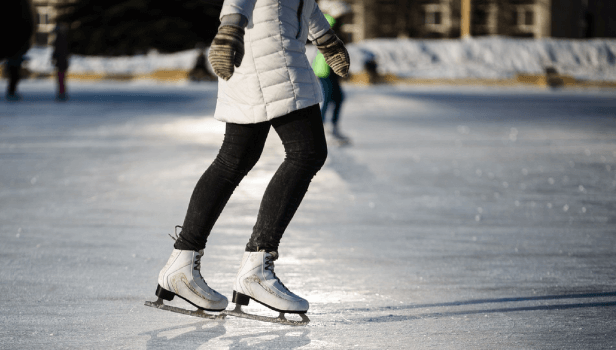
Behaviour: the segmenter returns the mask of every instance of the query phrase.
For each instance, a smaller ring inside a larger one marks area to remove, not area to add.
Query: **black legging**
[[[285,149],[286,157],[269,183],[262,200],[256,223],[245,251],[277,251],[282,236],[307,191],[310,181],[323,165],[327,156],[327,148],[319,106],[314,105],[266,122],[251,124],[239,124],[227,123],[224,141],[216,158],[197,183],[191,197],[181,234],[175,244],[176,249],[197,251],[204,248],[212,228],[231,195],[240,182],[256,163],[261,156],[271,124],[282,141]]]

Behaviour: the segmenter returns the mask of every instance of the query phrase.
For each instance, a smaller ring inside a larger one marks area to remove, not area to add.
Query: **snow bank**
[[[83,56],[77,55],[70,56],[70,73],[125,74],[148,74],[158,70],[192,70],[198,54],[198,50],[188,50],[172,54],[160,54],[155,51],[143,55],[112,57]],[[51,61],[52,48],[48,47],[37,47],[30,50],[27,55],[28,59],[28,67],[31,71],[45,73],[49,73],[53,72],[54,68]]]
[[[578,79],[601,81],[616,81],[616,40],[600,39],[593,40],[527,39],[519,39],[494,37],[464,40],[375,39],[348,45],[349,52],[351,56],[351,73],[357,73],[363,69],[363,62],[370,57],[374,57],[378,65],[378,72],[392,74],[402,77],[455,79],[460,78],[483,78],[492,79],[513,78],[517,73],[542,74],[546,66],[553,66],[562,74],[570,75]],[[197,54],[196,49],[172,54],[161,54],[154,52],[143,55],[124,57],[87,57],[74,55],[71,59],[70,72],[77,73],[122,74],[147,74],[157,70],[188,70],[193,67]],[[51,55],[51,48],[33,48],[28,53],[30,70],[37,72],[52,72]],[[309,44],[307,54],[311,59],[316,53],[316,49]]]
[[[392,74],[403,77],[430,78],[485,78],[489,79],[512,78],[518,73],[535,74],[544,73],[545,67],[551,66],[557,69],[559,73],[569,75],[581,80],[616,81],[616,40],[596,39],[598,40],[522,39],[492,37],[464,40],[440,40],[384,39],[370,40],[348,46],[352,59],[351,70],[354,74],[363,68],[362,59],[371,54],[375,56],[379,72]]]

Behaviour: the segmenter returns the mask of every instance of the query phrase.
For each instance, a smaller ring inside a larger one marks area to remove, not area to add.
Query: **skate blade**
[[[350,146],[352,144],[350,139],[346,138],[340,138],[332,136],[327,141],[329,143],[339,147]]]
[[[209,319],[223,319],[227,316],[223,313],[217,315],[209,314],[202,310],[198,310],[194,311],[167,305],[164,304],[162,298],[159,298],[156,302],[146,301],[144,305],[146,306],[153,307],[159,309],[173,312],[187,315],[197,317]]]
[[[286,318],[284,312],[280,312],[279,317],[270,317],[251,314],[246,313],[242,310],[240,305],[236,305],[236,308],[233,310],[226,310],[221,313],[225,315],[243,318],[261,321],[265,322],[276,323],[284,325],[297,326],[304,326],[308,324],[311,320],[304,314],[297,314],[301,317],[301,321],[295,320],[290,320]]]

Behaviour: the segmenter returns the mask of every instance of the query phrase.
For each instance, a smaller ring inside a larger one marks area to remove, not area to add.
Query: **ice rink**
[[[194,184],[216,155],[223,136],[224,124],[213,119],[217,84],[156,85],[150,82],[69,83],[69,102],[55,102],[53,81],[27,81],[21,83],[22,102],[0,101],[0,349],[581,349],[610,349],[616,345],[616,91],[546,90],[537,88],[346,86],[341,128],[354,140],[351,147],[330,146],[327,163],[317,176],[282,241],[275,271],[288,288],[309,300],[311,323],[305,327],[291,327],[229,317],[222,321],[204,320],[145,307],[145,300],[155,300],[157,277],[172,251],[174,225],[181,225]],[[285,155],[279,139],[272,130],[261,160],[236,191],[211,234],[202,263],[202,272],[209,285],[231,298],[234,277],[253,225],[264,188]],[[264,315],[277,315],[253,302],[247,311]],[[171,305],[191,307],[177,298]]]

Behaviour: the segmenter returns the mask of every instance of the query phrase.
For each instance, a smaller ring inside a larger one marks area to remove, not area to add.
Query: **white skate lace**
[[[203,255],[203,250],[200,250],[196,256],[195,257],[195,262],[194,260],[195,266],[194,264],[194,269],[200,272],[200,262],[201,258]]]
[[[194,266],[194,270],[196,270],[203,283],[207,284],[202,276],[200,272],[200,262],[201,258],[204,254],[204,250],[200,250],[196,256],[195,257]],[[179,239],[179,235],[177,231],[178,228],[182,229],[183,227],[179,225],[176,225],[174,231],[175,237],[170,234],[169,235],[174,241],[178,241],[176,240]]]
[[[179,239],[179,235],[177,231],[178,228],[182,229],[183,227],[179,225],[176,225],[174,231],[175,237],[170,234],[168,234],[174,241],[178,241],[176,240]]]
[[[281,281],[276,275],[274,271],[274,261],[278,259],[278,253],[276,252],[267,252],[265,256],[265,269],[270,271],[275,279],[290,293],[292,292],[281,282]]]
[[[204,254],[204,250],[200,250],[196,256],[195,255],[194,266],[194,270],[196,270],[203,283],[207,284],[201,274],[200,269],[200,261],[202,257]]]
[[[204,250],[200,250],[196,256],[195,255],[194,266],[194,270],[196,270],[202,282],[207,286],[207,281],[206,283],[200,272],[200,262],[201,258],[204,254]],[[167,234],[175,241],[179,240],[179,235],[177,231],[178,228],[182,229],[183,227],[179,225],[176,225],[174,231],[175,237],[170,234]]]

